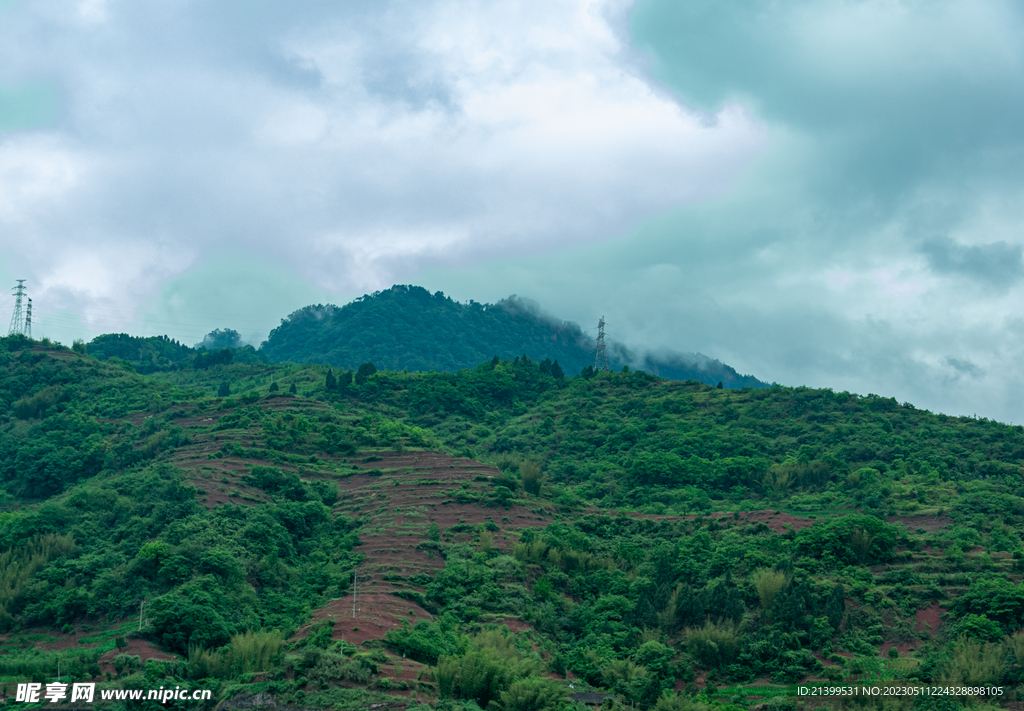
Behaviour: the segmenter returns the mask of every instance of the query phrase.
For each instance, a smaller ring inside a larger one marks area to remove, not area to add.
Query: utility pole
[[[144,600],[140,602],[140,613],[139,626],[139,630],[141,633],[143,617],[143,613],[145,601]]]
[[[602,316],[599,321],[595,355],[594,368],[595,371],[601,370],[607,372],[609,368],[607,360],[604,329],[605,325],[604,317]]]
[[[28,300],[24,328],[24,335],[30,339],[32,338],[31,326],[32,322],[32,300],[30,297]]]
[[[11,320],[8,336],[19,335],[24,335],[23,309],[22,305],[25,294],[24,279],[19,279],[17,286],[12,289],[15,293],[15,305]]]
[[[356,614],[356,606],[357,584],[357,572],[355,569],[353,572],[353,606],[352,617],[355,618]]]

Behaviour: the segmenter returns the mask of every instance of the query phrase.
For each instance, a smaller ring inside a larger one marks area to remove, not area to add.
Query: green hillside
[[[544,316],[533,303],[513,296],[496,304],[459,303],[439,292],[432,294],[421,287],[400,285],[356,299],[345,306],[315,305],[294,312],[271,332],[261,348],[271,360],[301,363],[323,363],[352,369],[364,362],[373,362],[380,369],[423,371],[437,370],[451,372],[471,367],[496,355],[506,360],[525,354],[536,361],[555,360],[566,373],[574,375],[594,364],[594,342],[578,325]],[[700,354],[675,354],[641,357],[619,343],[608,343],[609,366],[618,371],[625,365],[679,380],[694,379],[714,385],[719,382],[730,388],[766,386],[754,377],[739,375],[733,368]]]
[[[793,684],[953,688],[952,695],[845,696],[829,704],[887,709],[1004,705],[1019,698],[1024,677],[1024,429],[981,419],[940,416],[885,397],[796,388],[722,390],[696,381],[676,382],[635,371],[568,377],[531,358],[491,359],[457,372],[349,371],[318,365],[229,362],[140,374],[119,356],[102,360],[53,344],[1,338],[0,685],[11,696],[17,683],[54,681],[58,661],[65,679],[95,680],[103,691],[197,686],[213,692],[210,701],[172,701],[167,705],[195,709],[264,692],[292,708],[569,709],[575,693],[611,693],[613,708],[712,709],[814,705]]]
[[[206,342],[193,348],[180,343],[166,336],[139,337],[126,334],[104,334],[96,337],[87,344],[75,342],[74,349],[100,360],[114,359],[128,363],[137,372],[147,374],[163,371],[184,369],[202,369],[233,362],[244,363],[266,362],[266,355],[250,346],[240,344],[237,332],[227,330],[235,339],[221,339],[215,338],[225,332],[218,329],[207,336]]]

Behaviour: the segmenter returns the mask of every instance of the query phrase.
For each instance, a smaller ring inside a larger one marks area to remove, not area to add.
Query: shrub
[[[120,654],[114,657],[113,664],[115,671],[119,676],[123,674],[131,674],[137,671],[141,668],[141,661],[138,655],[134,655]]]
[[[535,496],[539,496],[545,478],[542,472],[541,467],[538,463],[530,461],[524,461],[519,465],[520,479],[522,487],[526,492]]]
[[[266,671],[272,667],[283,646],[283,640],[280,631],[249,631],[232,636],[229,644],[219,650],[209,651],[194,646],[189,649],[188,662],[190,673],[194,678],[216,677],[225,679],[237,677],[241,674]]]
[[[937,682],[942,685],[993,686],[998,684],[1002,675],[1004,663],[1004,645],[997,643],[986,643],[962,637],[957,640],[953,653],[953,658],[937,676]]]
[[[695,629],[686,628],[686,643],[688,651],[707,669],[713,669],[733,663],[739,653],[740,645],[740,637],[735,624],[731,621],[727,621],[717,624],[709,620],[703,627]]]
[[[776,595],[788,582],[785,574],[780,571],[764,568],[759,568],[753,574],[753,581],[758,593],[762,609],[766,611],[770,611]]]
[[[58,385],[53,385],[41,389],[32,396],[25,396],[15,401],[12,406],[12,410],[17,417],[22,419],[37,418],[42,418],[50,408],[54,407],[62,398],[62,388]]]
[[[559,683],[543,677],[535,677],[514,682],[507,691],[502,691],[499,696],[489,707],[488,711],[552,711],[563,708],[568,700],[567,690]]]
[[[472,639],[469,651],[459,656],[442,657],[438,663],[436,671],[439,692],[443,698],[473,699],[482,707],[487,707],[489,703],[497,700],[502,692],[508,689],[518,680],[538,675],[541,668],[539,661],[531,658],[524,658],[516,648],[512,636],[506,633],[492,630],[482,632]]]

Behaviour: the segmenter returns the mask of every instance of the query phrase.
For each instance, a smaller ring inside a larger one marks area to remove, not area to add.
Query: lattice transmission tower
[[[19,279],[17,286],[12,289],[15,293],[15,304],[9,328],[8,336],[19,335],[25,335],[25,325],[23,309],[23,300],[25,296],[25,289],[24,285],[25,279]]]
[[[605,325],[604,317],[602,316],[599,321],[594,364],[594,370],[609,371],[609,369],[606,352],[605,337],[604,329]]]
[[[23,332],[26,337],[30,339],[32,338],[32,299],[28,298]]]

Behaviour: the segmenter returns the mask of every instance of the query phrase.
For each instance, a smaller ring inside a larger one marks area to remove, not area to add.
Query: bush
[[[62,388],[57,384],[43,388],[33,395],[22,397],[13,403],[12,410],[17,417],[22,419],[41,418],[63,398]]]
[[[195,647],[189,649],[188,663],[191,676],[195,678],[215,677],[225,679],[234,678],[242,674],[270,670],[283,647],[283,641],[281,633],[277,631],[248,631],[232,637],[229,644],[220,650],[210,651]]]
[[[545,478],[542,472],[541,467],[537,462],[527,461],[521,463],[519,467],[521,485],[526,492],[535,496],[539,496]]]
[[[517,680],[539,675],[542,665],[536,657],[526,657],[516,648],[514,637],[505,630],[484,630],[470,640],[468,651],[462,655],[440,658],[435,674],[441,698],[473,700],[483,707],[494,701]]]
[[[125,674],[129,675],[141,669],[141,661],[139,656],[135,655],[120,654],[114,657],[113,664],[115,671],[119,676]]]
[[[991,579],[974,582],[966,593],[953,600],[950,604],[950,611],[958,618],[962,618],[969,614],[981,615],[1000,624],[1006,632],[1020,627],[1020,621],[1024,616],[1024,586],[1014,585],[1002,579]]]
[[[786,575],[780,571],[764,568],[759,568],[753,574],[753,581],[759,597],[762,609],[767,612],[771,610],[776,595],[788,582]]]
[[[568,700],[567,690],[562,684],[543,677],[535,677],[514,682],[507,691],[503,691],[499,694],[499,698],[489,706],[488,711],[536,711],[555,711],[564,707]]]
[[[458,655],[465,651],[468,642],[466,638],[456,632],[452,621],[443,619],[439,622],[421,622],[411,628],[405,627],[387,632],[385,636],[386,643],[394,650],[422,663],[435,665],[440,657]]]
[[[996,622],[983,615],[969,614],[957,620],[950,630],[951,636],[955,638],[961,637],[983,641],[995,642],[1003,639],[1003,628]]]
[[[937,682],[942,685],[991,686],[998,685],[1002,676],[1005,654],[1004,645],[997,643],[986,643],[962,637],[957,640],[953,653],[953,658],[938,675]]]
[[[686,628],[686,643],[688,651],[699,661],[704,668],[715,669],[733,663],[740,651],[740,637],[735,624],[731,621],[727,621],[717,624],[709,620],[703,627],[696,629]]]
[[[357,655],[352,658],[346,658],[339,654],[331,652],[322,654],[314,667],[307,672],[307,679],[320,685],[325,686],[337,681],[345,681],[360,684],[367,684],[373,675],[379,672],[379,667],[373,660],[366,655]]]

